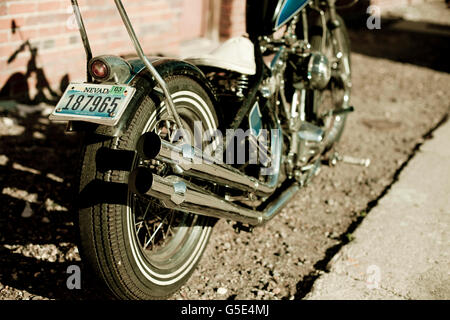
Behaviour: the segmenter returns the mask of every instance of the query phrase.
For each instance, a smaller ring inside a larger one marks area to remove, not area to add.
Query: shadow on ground
[[[383,19],[381,22],[381,29],[370,30],[355,23],[349,27],[350,38],[352,43],[352,51],[369,56],[418,65],[439,71],[450,72],[450,63],[448,58],[450,55],[450,25],[443,25],[424,22],[408,21],[400,19]]]
[[[22,129],[20,134],[2,134],[0,138],[0,191],[0,201],[2,209],[0,213],[0,282],[2,286],[7,286],[20,290],[26,290],[29,294],[46,298],[73,299],[89,296],[89,290],[69,291],[66,286],[67,266],[74,264],[83,267],[75,244],[79,242],[76,221],[77,215],[74,207],[75,191],[80,149],[80,135],[66,135],[64,125],[50,123],[46,117],[39,112],[23,115],[13,111],[4,112],[0,111],[0,115],[14,123],[14,128]],[[83,280],[90,279],[89,275],[83,275]]]

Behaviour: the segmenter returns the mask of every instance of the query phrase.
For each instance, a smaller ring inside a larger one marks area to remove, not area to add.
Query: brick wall
[[[246,1],[242,0],[222,0],[221,10],[220,29],[220,35],[221,39],[226,39],[232,37],[241,35],[245,33],[245,13]]]
[[[70,80],[83,80],[85,76],[85,57],[76,23],[73,18],[69,0],[0,0],[0,89],[3,89],[3,95],[11,94],[11,87],[16,87],[14,91],[21,91],[13,81],[9,81],[8,89],[5,85],[12,76],[20,73],[25,74],[30,71],[26,78],[31,96],[35,95],[38,73],[43,70],[45,77],[50,83],[52,88],[57,88],[61,80],[68,74]],[[165,53],[177,53],[180,40],[180,20],[182,0],[125,0],[124,4],[140,38],[146,52]],[[109,53],[114,54],[126,54],[134,51],[112,0],[79,0],[94,55]],[[23,45],[27,39],[36,51],[33,59],[29,46]],[[13,34],[12,27],[13,20],[19,28]],[[22,47],[22,51],[16,55],[13,54]],[[25,77],[18,77],[22,82]]]
[[[31,99],[36,93],[38,88],[42,88],[48,81],[51,88],[57,89],[61,81],[81,80],[85,79],[85,55],[72,13],[69,0],[0,0],[0,98],[11,97],[16,92],[29,91]],[[145,52],[150,53],[177,54],[182,37],[181,27],[187,20],[182,20],[183,0],[123,0],[124,4],[142,42]],[[128,54],[134,51],[112,0],[79,0],[94,55],[105,54]],[[214,0],[213,3],[221,7],[219,33],[222,40],[245,33],[245,0]],[[444,0],[364,0],[385,7],[422,2],[439,1]],[[28,39],[35,53],[32,57],[29,47],[23,45]],[[19,28],[14,34],[11,27],[13,20]],[[199,19],[194,15],[191,19]]]

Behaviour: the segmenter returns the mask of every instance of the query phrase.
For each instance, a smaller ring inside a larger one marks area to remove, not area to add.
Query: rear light
[[[88,69],[90,73],[94,79],[100,82],[112,82],[120,84],[126,83],[131,75],[131,67],[129,63],[125,60],[119,57],[115,56],[99,56],[92,59],[89,64]]]
[[[107,65],[102,61],[97,60],[91,64],[91,73],[95,79],[102,79],[107,77],[109,72]]]

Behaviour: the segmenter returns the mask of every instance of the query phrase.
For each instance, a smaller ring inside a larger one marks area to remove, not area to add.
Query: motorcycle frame
[[[283,189],[281,194],[274,200],[263,204],[265,208],[263,212],[256,213],[251,210],[239,207],[234,208],[234,214],[227,216],[226,212],[215,213],[216,209],[214,210],[194,212],[195,208],[191,208],[187,202],[186,210],[199,214],[221,218],[227,217],[241,223],[247,223],[254,226],[262,225],[273,218],[276,214],[301,187],[299,183],[294,182],[291,186]],[[180,130],[184,130],[182,124],[169,91],[167,84],[157,70],[145,55],[124,7],[121,0],[114,0],[117,8],[138,56],[144,65],[148,72],[152,75],[163,92],[168,105],[168,111],[170,116],[174,119]],[[258,91],[266,73],[260,42],[260,36],[251,36],[250,40],[254,43],[256,70],[253,83],[250,87],[248,98],[243,103],[230,127],[234,128],[238,128],[258,97]],[[93,56],[88,37],[77,0],[71,0],[86,54],[88,64]],[[273,122],[274,126],[281,130],[278,115],[275,110],[269,110],[269,115]],[[276,188],[280,172],[278,170],[272,175],[269,187]],[[306,40],[308,34],[305,9],[303,9],[302,14],[305,28],[304,35]],[[208,208],[213,208],[210,199],[207,195],[203,195]],[[277,161],[281,162],[282,156],[281,147],[275,156]],[[88,82],[93,81],[88,71]],[[169,182],[163,182],[171,185]],[[334,3],[334,0],[329,1]]]

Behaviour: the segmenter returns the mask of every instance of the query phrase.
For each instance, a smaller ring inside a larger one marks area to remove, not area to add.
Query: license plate
[[[68,87],[50,116],[50,120],[59,121],[81,121],[90,122],[110,126],[115,126],[119,121],[135,92],[135,88],[124,85],[117,85],[89,84],[71,83]]]

